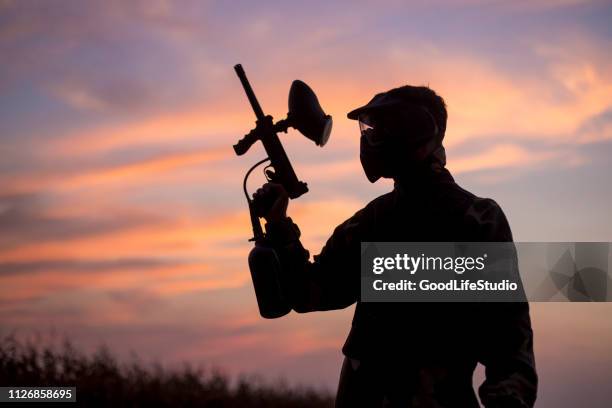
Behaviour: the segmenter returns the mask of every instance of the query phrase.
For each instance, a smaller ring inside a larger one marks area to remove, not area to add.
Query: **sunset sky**
[[[0,1],[0,333],[66,336],[88,351],[103,343],[123,357],[134,351],[141,357],[169,364],[186,361],[219,365],[232,373],[244,372],[335,389],[341,360],[340,349],[349,328],[353,310],[289,316],[269,322],[259,317],[246,261],[251,231],[241,182],[245,171],[265,154],[260,144],[238,158],[231,146],[254,126],[254,116],[232,66],[242,63],[265,112],[280,120],[287,112],[287,93],[294,78],[308,82],[335,123],[329,143],[322,149],[294,132],[281,136],[298,177],[309,184],[310,193],[290,203],[289,214],[301,227],[304,246],[316,255],[336,225],[393,185],[387,181],[369,184],[358,162],[358,127],[345,113],[367,102],[373,94],[402,84],[428,85],[445,98],[449,114],[446,140],[448,166],[460,185],[480,196],[494,198],[507,214],[516,241],[612,241],[612,52],[612,4],[608,1],[565,0],[499,1],[472,0],[319,2],[207,1]],[[537,365],[541,376],[540,406],[609,406],[612,369],[612,304],[550,304],[532,304]],[[253,191],[266,180],[259,171],[248,186]]]

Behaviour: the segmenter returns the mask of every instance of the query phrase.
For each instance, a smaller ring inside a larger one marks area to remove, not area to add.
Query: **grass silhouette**
[[[333,398],[330,394],[307,387],[290,387],[286,383],[268,384],[253,377],[242,376],[232,383],[229,377],[216,370],[207,370],[186,365],[180,369],[168,370],[158,364],[146,365],[137,360],[127,363],[121,363],[103,346],[89,356],[79,351],[69,341],[65,341],[60,348],[18,340],[11,334],[0,339],[0,386],[76,386],[77,406],[146,407],[188,407],[192,406],[205,407],[333,407]]]

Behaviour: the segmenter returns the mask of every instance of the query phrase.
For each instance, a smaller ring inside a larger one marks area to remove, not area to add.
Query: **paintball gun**
[[[265,115],[258,101],[241,65],[233,66],[239,78],[256,117],[256,127],[247,134],[233,146],[237,155],[244,155],[256,141],[261,141],[268,157],[258,162],[247,171],[243,181],[243,188],[248,204],[253,232],[253,236],[250,240],[256,243],[249,255],[249,264],[260,313],[264,318],[273,318],[283,316],[291,310],[282,290],[280,263],[274,249],[270,246],[262,229],[259,218],[264,216],[272,205],[275,197],[264,198],[259,202],[250,199],[247,189],[247,180],[252,171],[261,164],[270,162],[264,169],[266,180],[282,184],[291,199],[299,197],[308,191],[307,184],[298,179],[279,139],[277,133],[282,132],[286,133],[289,127],[296,129],[307,138],[322,146],[328,141],[332,125],[332,118],[324,113],[315,94],[309,86],[300,80],[293,81],[289,93],[287,117],[275,123],[271,115]]]

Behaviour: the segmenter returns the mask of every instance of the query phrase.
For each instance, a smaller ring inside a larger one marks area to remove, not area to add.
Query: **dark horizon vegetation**
[[[88,355],[79,350],[68,340],[64,340],[61,346],[48,345],[30,340],[19,340],[13,334],[0,337],[0,386],[76,386],[77,406],[147,407],[153,406],[160,407],[257,407],[303,408],[333,407],[334,397],[327,391],[299,385],[291,386],[282,380],[273,383],[267,382],[256,376],[241,375],[234,378],[215,368],[195,367],[185,363],[181,368],[169,369],[158,363],[146,364],[137,358],[122,363],[107,347],[100,346],[97,351]]]

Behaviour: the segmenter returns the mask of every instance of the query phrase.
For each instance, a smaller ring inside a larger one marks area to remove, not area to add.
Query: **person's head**
[[[427,165],[444,166],[445,161],[442,143],[445,134],[447,118],[446,106],[444,100],[428,87],[406,85],[377,95],[365,105],[352,111],[347,115],[349,119],[359,120],[361,139],[360,159],[366,175],[371,182],[377,181],[380,177],[393,178]]]

